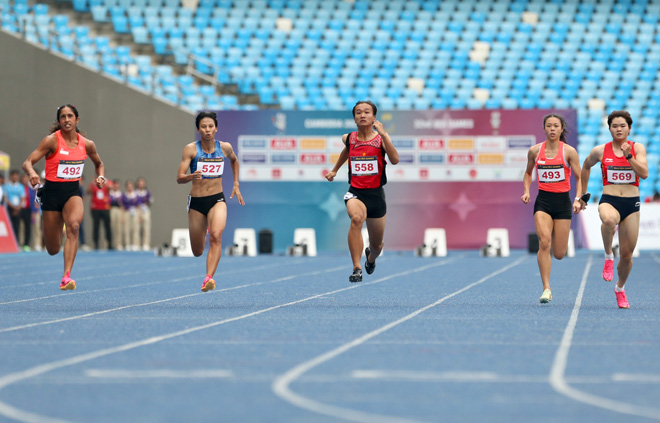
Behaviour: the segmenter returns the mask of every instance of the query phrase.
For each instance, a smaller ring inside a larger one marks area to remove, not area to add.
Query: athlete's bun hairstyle
[[[199,129],[200,123],[202,119],[207,118],[211,118],[214,122],[216,127],[218,126],[217,121],[217,115],[215,112],[211,111],[202,111],[197,115],[196,120],[196,128]]]

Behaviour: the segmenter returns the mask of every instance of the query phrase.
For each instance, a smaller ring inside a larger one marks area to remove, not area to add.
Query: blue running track
[[[445,258],[417,258],[409,252],[386,251],[377,263],[376,272],[357,285],[347,282],[351,269],[348,253],[301,257],[270,256],[222,258],[216,277],[217,289],[208,293],[200,292],[206,258],[157,257],[149,253],[79,252],[73,274],[78,290],[59,292],[63,256],[29,253],[0,256],[0,422],[64,423],[263,422],[312,423],[345,422],[546,422],[660,422],[660,253],[644,252],[636,260],[626,289],[631,309],[617,309],[612,283],[601,280],[602,255],[579,250],[575,257],[553,262],[551,283],[554,300],[545,306],[537,302],[542,290],[535,256],[519,250],[506,258],[483,258],[475,251],[453,251]]]

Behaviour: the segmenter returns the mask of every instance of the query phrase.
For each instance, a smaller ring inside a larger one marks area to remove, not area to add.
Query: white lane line
[[[199,292],[170,298],[135,304],[122,306],[109,309],[62,318],[32,323],[0,329],[0,333],[8,332],[46,325],[59,323],[72,320],[80,319],[123,310],[128,309],[147,306],[161,303],[168,302],[201,295],[209,295],[262,285],[276,283],[301,277],[313,276],[324,273],[329,273],[348,268],[345,266],[340,266],[291,276],[287,276],[264,282],[259,282],[218,289],[210,293]],[[190,278],[182,278],[173,280],[168,282],[176,282],[189,279]]]
[[[98,358],[158,343],[167,340],[210,328],[266,313],[275,310],[295,305],[326,296],[382,282],[397,277],[447,264],[462,256],[452,258],[411,270],[395,274],[370,282],[366,282],[296,300],[238,316],[167,334],[129,343],[114,347],[99,350],[36,366],[22,371],[9,374],[0,377],[0,391],[8,386],[40,375],[58,369],[78,364]],[[69,423],[68,421],[44,416],[24,411],[0,401],[0,415],[25,423]]]
[[[590,255],[584,271],[581,283],[569,321],[566,327],[561,341],[554,358],[549,377],[549,382],[555,391],[573,400],[601,408],[624,414],[639,416],[656,420],[660,420],[660,409],[636,405],[588,393],[574,388],[568,384],[565,376],[569,353],[578,319],[579,314],[588,276],[592,263],[593,256]]]
[[[320,414],[351,421],[369,423],[380,423],[384,421],[391,423],[409,423],[419,421],[359,411],[342,407],[330,405],[308,398],[291,390],[290,384],[312,369],[348,351],[385,332],[454,297],[519,264],[528,257],[525,255],[506,266],[438,300],[403,317],[312,359],[302,363],[275,379],[272,385],[273,392],[284,400],[301,408]]]
[[[143,287],[153,285],[178,282],[197,278],[198,277],[188,277],[165,281],[161,280],[152,282],[106,288],[102,289],[84,290],[79,290],[65,294],[59,293],[53,295],[1,302],[0,305],[15,304],[53,298],[60,298],[65,296],[93,294],[93,293],[113,291],[129,288]],[[243,273],[248,271],[252,272],[256,270],[262,270],[267,268],[280,266],[280,264],[275,265],[265,265],[252,268],[247,270],[243,269],[231,270],[223,272],[221,277],[232,274]],[[113,277],[136,275],[145,275],[144,270],[139,272],[132,272],[121,274],[113,275]],[[158,272],[173,270],[179,270],[180,267],[158,268]],[[98,279],[95,275],[90,277],[76,278],[77,281]],[[53,285],[57,282],[41,282],[33,285]],[[155,276],[159,277],[157,273]]]
[[[467,383],[548,383],[548,377],[544,375],[526,375],[504,374],[482,371],[460,371],[442,372],[399,370],[371,370],[363,369],[352,371],[350,377],[354,379],[390,381],[397,382],[403,381],[410,382],[434,382]],[[614,373],[611,377],[602,377],[578,376],[566,378],[571,384],[610,384],[614,382],[628,382],[654,384],[660,384],[660,375]]]
[[[151,379],[164,378],[187,379],[227,378],[233,377],[233,372],[222,369],[181,370],[171,369],[138,370],[128,369],[89,369],[85,371],[85,376],[93,378],[122,379]]]
[[[660,374],[634,374],[616,373],[612,375],[612,381],[623,382],[650,383],[660,383]]]

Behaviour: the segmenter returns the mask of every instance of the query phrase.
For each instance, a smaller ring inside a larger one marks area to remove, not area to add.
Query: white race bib
[[[636,180],[636,176],[634,171],[630,168],[626,168],[608,167],[607,172],[607,182],[610,184],[633,184]]]
[[[57,178],[62,179],[77,179],[81,178],[83,172],[84,164],[84,160],[60,160],[57,169]]]
[[[378,174],[378,162],[377,157],[373,156],[358,156],[356,157],[351,157],[351,173],[354,175],[364,176],[369,175],[374,175]]]
[[[546,166],[538,166],[538,172],[539,182],[543,183],[547,183],[560,182],[565,180],[565,173],[562,165],[550,165]]]
[[[222,177],[224,169],[224,159],[221,157],[217,158],[200,158],[197,163],[197,169],[202,171],[202,176],[208,178],[217,178]]]

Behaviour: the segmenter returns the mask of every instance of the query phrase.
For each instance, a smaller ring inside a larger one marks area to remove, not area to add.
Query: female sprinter
[[[562,260],[567,252],[572,213],[578,213],[581,209],[580,200],[582,187],[579,160],[577,150],[565,143],[567,130],[565,121],[560,115],[550,114],[543,118],[546,140],[529,148],[527,167],[523,178],[524,192],[521,199],[524,204],[528,204],[530,200],[530,188],[532,180],[532,171],[536,166],[539,191],[534,206],[534,219],[539,242],[537,259],[543,286],[542,296],[538,299],[542,303],[547,303],[552,300],[552,296],[549,282],[551,269],[551,248],[555,259]],[[571,203],[569,191],[571,172],[574,176],[576,181],[577,198]]]
[[[629,308],[629,304],[624,290],[624,286],[632,268],[632,255],[638,240],[640,219],[639,178],[646,179],[649,173],[645,149],[643,145],[628,140],[633,121],[628,111],[614,111],[608,117],[608,124],[612,137],[611,142],[594,147],[584,162],[582,168],[582,180],[583,190],[587,188],[591,167],[600,161],[602,171],[603,191],[598,208],[601,221],[601,231],[605,252],[605,260],[603,272],[603,280],[612,281],[614,259],[612,247],[613,237],[618,224],[620,261],[617,267],[618,279],[614,289],[618,308]],[[586,208],[586,202],[581,207]]]
[[[61,290],[76,290],[76,283],[70,275],[77,252],[79,231],[84,213],[84,207],[79,182],[83,172],[84,162],[88,155],[94,164],[97,177],[94,182],[100,189],[105,185],[104,166],[97,152],[94,142],[82,136],[77,126],[79,122],[79,113],[73,105],[67,104],[57,108],[57,121],[52,127],[49,135],[43,139],[37,149],[32,152],[23,164],[24,171],[28,174],[31,186],[38,187],[40,179],[33,165],[45,156],[45,184],[39,195],[42,209],[44,243],[49,254],[54,255],[60,251],[63,227],[66,226],[66,238],[64,246],[64,272],[60,286]]]
[[[383,186],[387,182],[385,169],[386,163],[385,154],[392,164],[397,164],[399,160],[398,153],[383,126],[376,118],[377,108],[372,101],[358,101],[352,111],[358,131],[343,135],[343,141],[345,145],[333,169],[324,176],[329,181],[333,181],[337,172],[345,162],[349,160],[349,189],[344,198],[351,223],[348,235],[348,243],[353,265],[353,274],[349,276],[349,282],[362,282],[362,272],[360,261],[363,245],[361,230],[364,222],[366,221],[370,244],[365,250],[365,270],[371,275],[376,267],[375,261],[382,251],[385,225],[386,204]]]
[[[182,160],[178,170],[177,181],[180,184],[192,182],[192,186],[188,201],[188,215],[190,240],[193,253],[197,257],[203,254],[207,230],[208,228],[210,245],[206,263],[206,275],[200,290],[206,292],[215,288],[214,274],[217,268],[221,255],[221,238],[226,225],[227,211],[222,184],[225,158],[229,159],[231,164],[234,182],[230,198],[236,197],[240,205],[245,205],[239,189],[239,163],[231,144],[214,139],[217,132],[217,116],[215,112],[203,111],[196,116],[196,127],[201,139],[189,144],[184,148]]]

